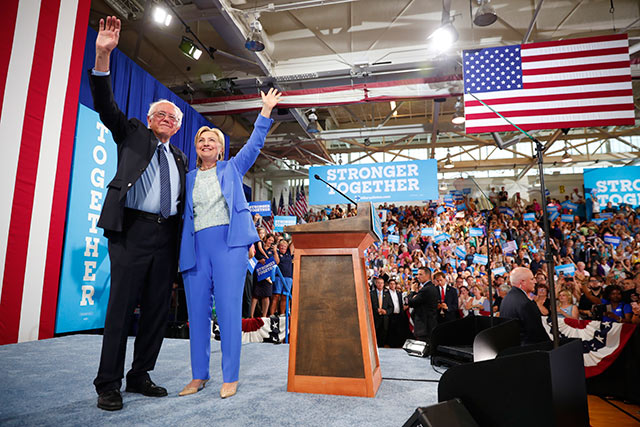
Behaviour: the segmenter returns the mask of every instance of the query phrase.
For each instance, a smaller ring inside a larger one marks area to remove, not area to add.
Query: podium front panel
[[[360,329],[357,310],[355,284],[353,273],[353,260],[351,255],[305,255],[300,257],[300,279],[298,300],[300,305],[298,309],[295,375],[352,378],[365,378]]]

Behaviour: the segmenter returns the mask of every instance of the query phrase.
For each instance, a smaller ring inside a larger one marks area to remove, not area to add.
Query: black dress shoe
[[[125,392],[138,393],[152,397],[160,397],[167,396],[168,394],[166,389],[162,387],[155,385],[150,379],[146,379],[144,382],[138,385],[133,385],[127,384]]]
[[[123,404],[121,394],[119,390],[109,390],[99,394],[97,402],[97,406],[101,409],[110,411],[114,411],[119,410],[123,408]]]

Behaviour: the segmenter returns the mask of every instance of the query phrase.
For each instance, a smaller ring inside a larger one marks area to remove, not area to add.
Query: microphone
[[[318,176],[320,175],[315,174],[314,177],[317,180],[321,181],[327,185],[352,203],[357,206],[357,203],[350,198],[342,192],[332,185],[320,177]]]

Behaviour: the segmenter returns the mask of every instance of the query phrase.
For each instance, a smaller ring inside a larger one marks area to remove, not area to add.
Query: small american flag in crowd
[[[463,51],[464,98],[466,133],[515,131],[516,129],[473,97],[471,93],[524,130],[552,129],[591,126],[634,125],[635,121],[628,40],[626,33],[613,35],[506,46]]]

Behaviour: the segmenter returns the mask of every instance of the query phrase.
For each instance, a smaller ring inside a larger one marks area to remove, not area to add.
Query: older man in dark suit
[[[383,278],[377,277],[375,280],[375,289],[370,293],[375,330],[378,347],[382,347],[386,344],[389,327],[389,319],[394,307],[389,291],[385,289],[385,282]]]
[[[439,301],[439,297],[438,292],[435,286],[431,281],[431,271],[425,267],[420,267],[417,275],[418,283],[412,283],[411,292],[408,296],[408,305],[413,308],[412,316],[414,324],[414,334],[417,340],[424,341],[430,345],[431,334],[437,323],[437,309]]]
[[[147,125],[136,119],[128,119],[115,103],[110,83],[109,70],[110,54],[118,43],[121,24],[116,17],[108,17],[105,21],[101,19],[96,44],[95,68],[91,70],[90,82],[95,108],[106,127],[111,131],[118,148],[118,165],[116,175],[109,184],[98,226],[104,229],[104,234],[109,240],[109,253],[111,265],[111,286],[106,316],[100,365],[94,384],[98,395],[98,407],[105,410],[119,410],[123,406],[120,391],[124,370],[127,337],[136,305],[140,303],[140,317],[135,344],[132,368],[128,371],[126,391],[155,397],[166,396],[167,390],[152,383],[148,373],[154,368],[165,333],[171,286],[177,273],[179,227],[183,206],[187,158],[181,151],[169,143],[170,138],[179,130],[183,113],[171,102],[162,100],[152,104],[147,115]]]
[[[455,320],[459,317],[458,306],[458,294],[455,288],[447,285],[445,275],[441,271],[434,274],[434,280],[439,294],[438,313],[438,324],[450,321]]]
[[[530,269],[523,267],[517,267],[510,272],[510,279],[512,288],[502,301],[500,307],[500,317],[519,320],[521,329],[520,333],[521,337],[521,345],[526,345],[549,341],[550,339],[542,324],[540,312],[535,302],[529,298],[529,294],[533,292],[535,288],[535,280],[533,274]]]

